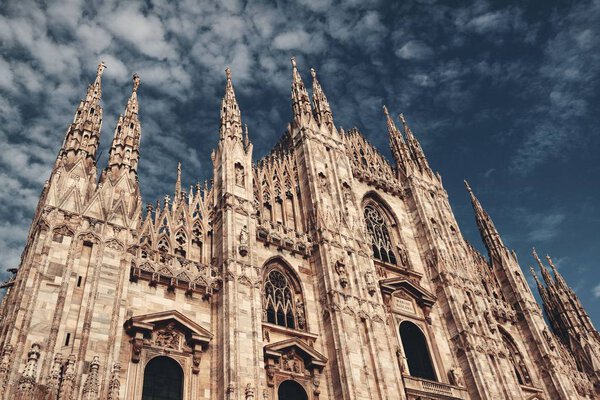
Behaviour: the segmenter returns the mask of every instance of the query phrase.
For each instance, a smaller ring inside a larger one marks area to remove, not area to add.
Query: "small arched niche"
[[[285,380],[279,385],[278,392],[278,400],[308,400],[308,396],[302,385],[295,381],[291,380]]]
[[[144,378],[143,385],[142,400],[183,400],[183,371],[179,363],[170,357],[163,356],[159,356],[150,360],[147,364],[144,370]]]

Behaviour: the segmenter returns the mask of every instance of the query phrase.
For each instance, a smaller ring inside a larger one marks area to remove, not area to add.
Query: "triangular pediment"
[[[189,318],[178,311],[174,310],[170,310],[161,312],[135,316],[125,322],[125,328],[128,333],[131,334],[137,331],[148,332],[155,330],[155,327],[162,326],[170,322],[175,322],[179,329],[190,339],[207,345],[214,335]]]
[[[308,368],[315,368],[322,369],[328,361],[326,357],[312,347],[311,347],[299,338],[291,338],[282,341],[266,345],[264,348],[265,358],[274,358],[279,359],[282,355],[290,350],[295,350],[296,354],[300,355]]]
[[[381,280],[380,283],[381,290],[385,293],[392,294],[397,291],[403,291],[416,300],[418,304],[432,306],[437,300],[434,295],[421,286],[405,278],[388,278],[390,279]]]

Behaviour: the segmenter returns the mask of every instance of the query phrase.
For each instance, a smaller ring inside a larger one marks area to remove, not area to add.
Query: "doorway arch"
[[[436,381],[436,378],[427,343],[425,336],[419,327],[410,321],[405,321],[400,324],[400,333],[402,344],[407,362],[410,375],[416,377]]]
[[[154,358],[147,363],[144,372],[144,380],[143,385],[142,400],[183,400],[183,371],[180,365],[172,358],[164,356],[160,356]]]
[[[278,393],[278,400],[308,400],[308,396],[302,385],[295,381],[291,380],[287,380],[282,382],[279,386]]]

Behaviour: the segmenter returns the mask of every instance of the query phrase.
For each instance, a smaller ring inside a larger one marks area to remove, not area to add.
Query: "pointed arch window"
[[[507,356],[509,361],[512,365],[515,374],[520,385],[532,385],[531,377],[527,368],[525,362],[524,358],[513,339],[505,332],[501,332],[502,338],[507,351]]]
[[[170,247],[168,241],[166,237],[162,237],[159,241],[157,247],[159,252],[164,253],[168,253],[170,249]]]
[[[299,285],[295,282],[283,271],[278,268],[274,268],[266,276],[264,288],[264,318],[266,322],[292,329],[304,330],[306,323],[304,311],[304,306],[300,290]]]
[[[371,239],[373,253],[373,257],[387,263],[396,264],[397,262],[396,256],[393,249],[393,245],[388,227],[388,222],[381,211],[373,204],[367,204],[364,209],[364,216],[365,218],[367,231]]]
[[[176,245],[175,254],[181,257],[186,257],[187,237],[184,232],[180,230],[176,233],[175,239]]]

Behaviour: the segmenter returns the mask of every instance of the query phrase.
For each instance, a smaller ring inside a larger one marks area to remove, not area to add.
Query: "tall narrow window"
[[[265,280],[264,293],[264,304],[265,320],[270,323],[293,329],[305,329],[305,325],[304,306],[301,297],[299,286],[294,284],[290,278],[283,272],[278,269],[272,269],[268,274]]]
[[[532,383],[530,375],[527,368],[525,364],[524,358],[522,354],[519,350],[512,338],[508,336],[505,332],[501,332],[503,341],[508,353],[507,355],[510,362],[511,363],[518,381],[522,385],[531,385]]]
[[[146,366],[144,373],[144,378],[142,400],[183,400],[183,372],[180,365],[170,357],[160,356],[151,360]]]
[[[367,230],[370,236],[372,244],[373,257],[387,263],[396,264],[397,260],[393,248],[393,246],[386,220],[380,211],[372,204],[367,204],[364,210],[364,214]]]
[[[405,321],[400,324],[400,335],[410,375],[416,377],[434,381],[436,378],[428,348],[426,339],[422,331],[413,322]]]

